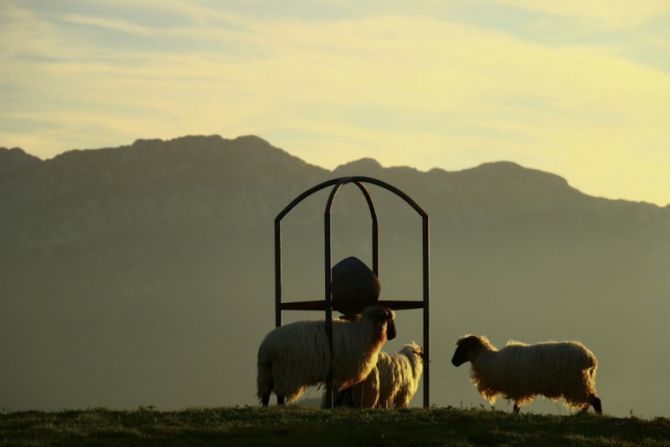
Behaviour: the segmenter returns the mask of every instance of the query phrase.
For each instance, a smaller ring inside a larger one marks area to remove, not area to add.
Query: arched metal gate
[[[423,406],[428,409],[430,402],[430,340],[429,297],[430,293],[429,276],[429,234],[428,215],[410,196],[392,185],[374,178],[362,176],[352,176],[333,179],[317,185],[305,191],[288,204],[275,218],[275,317],[276,327],[281,326],[281,310],[325,310],[326,331],[332,353],[332,294],[331,221],[330,215],[332,204],[339,189],[345,184],[352,183],[359,189],[364,196],[369,209],[372,223],[372,271],[379,277],[378,236],[378,219],[373,201],[364,183],[372,184],[388,190],[401,198],[420,215],[422,223],[422,300],[378,300],[379,304],[395,310],[414,309],[423,309],[423,342],[424,360],[423,383]],[[332,185],[324,213],[324,254],[325,300],[288,302],[282,302],[282,267],[281,220],[300,202],[311,195]],[[326,384],[326,406],[332,408],[333,403],[332,388],[332,361]]]

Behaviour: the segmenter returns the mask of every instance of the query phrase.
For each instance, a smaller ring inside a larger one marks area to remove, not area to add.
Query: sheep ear
[[[468,335],[459,339],[456,344],[459,346],[465,345],[469,347],[475,346],[481,344],[481,342],[478,336],[474,335]]]
[[[396,335],[396,330],[394,322],[391,318],[390,320],[387,321],[386,326],[386,332],[387,340],[391,340],[395,338],[397,334]]]

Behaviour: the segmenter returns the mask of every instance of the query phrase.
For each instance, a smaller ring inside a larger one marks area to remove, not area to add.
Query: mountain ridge
[[[0,175],[13,175],[17,173],[34,167],[43,161],[39,159],[39,158],[29,154],[20,148],[10,148],[0,147]]]
[[[24,171],[23,166],[31,168],[44,164],[60,164],[65,160],[69,161],[78,159],[110,161],[116,156],[127,162],[141,162],[143,158],[149,155],[175,160],[184,161],[185,154],[202,155],[207,149],[244,150],[247,156],[256,151],[256,157],[270,157],[274,162],[283,157],[337,176],[379,174],[383,172],[410,175],[429,175],[442,182],[446,176],[465,177],[481,177],[488,181],[493,181],[498,178],[528,182],[537,181],[545,186],[559,189],[567,187],[573,191],[591,198],[648,205],[663,209],[670,208],[670,203],[664,207],[648,202],[623,199],[613,199],[590,195],[571,186],[566,178],[554,173],[524,166],[516,162],[503,160],[482,163],[476,166],[457,170],[451,170],[435,167],[425,171],[409,166],[382,166],[380,162],[370,157],[365,157],[344,163],[331,170],[311,164],[255,135],[244,135],[229,139],[216,135],[188,135],[166,140],[156,138],[138,139],[129,145],[92,149],[77,149],[66,151],[46,160],[42,160],[19,148],[12,149],[15,159],[21,159],[19,165],[5,161],[12,152],[5,148],[0,148],[0,173],[13,173],[17,170]]]
[[[622,220],[632,225],[663,227],[670,219],[670,209],[639,202],[617,201],[589,196],[574,188],[562,177],[507,161],[491,162],[459,171],[435,169],[424,171],[404,166],[384,167],[374,159],[364,158],[341,165],[332,171],[310,164],[256,136],[244,136],[231,139],[211,135],[181,137],[165,141],[158,139],[139,139],[129,145],[112,148],[67,151],[51,159],[42,161],[18,149],[1,151],[5,159],[10,154],[18,163],[2,165],[14,170],[0,178],[0,206],[10,216],[0,222],[0,242],[8,248],[37,247],[115,231],[134,225],[153,225],[159,222],[186,222],[204,219],[221,219],[236,227],[248,225],[250,221],[270,221],[282,207],[297,195],[314,185],[336,176],[361,175],[375,177],[392,184],[409,194],[433,217],[455,225],[482,225],[486,222],[503,227],[519,220],[545,222],[550,227],[575,225],[574,219],[587,219],[593,225],[611,225],[602,219]],[[343,201],[345,215],[357,216],[357,208],[346,195]],[[312,222],[318,214],[316,202],[310,202],[312,213],[305,222]]]

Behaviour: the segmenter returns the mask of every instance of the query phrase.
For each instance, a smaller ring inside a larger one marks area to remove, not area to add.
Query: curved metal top
[[[342,177],[329,180],[310,188],[301,194],[288,204],[275,218],[275,223],[279,222],[298,204],[307,197],[329,186],[338,184],[342,185],[353,182],[360,182],[374,184],[390,191],[400,197],[408,204],[423,218],[427,218],[427,214],[412,198],[402,191],[394,186],[380,180],[374,178],[363,176],[350,176],[348,177]]]

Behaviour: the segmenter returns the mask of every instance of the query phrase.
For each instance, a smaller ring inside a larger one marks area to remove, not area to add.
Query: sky
[[[394,0],[363,2],[351,0],[239,0],[205,1],[162,0],[0,1],[0,146],[21,148],[45,160],[70,149],[113,147],[128,144],[139,138],[173,138],[185,135],[218,134],[226,138],[255,134],[312,164],[330,168],[363,157],[375,157],[383,166],[409,165],[425,171],[435,167],[456,171],[492,161],[507,160],[564,176],[572,186],[592,195],[655,203],[664,207],[670,199],[670,0],[578,0],[546,1],[524,0]]]

